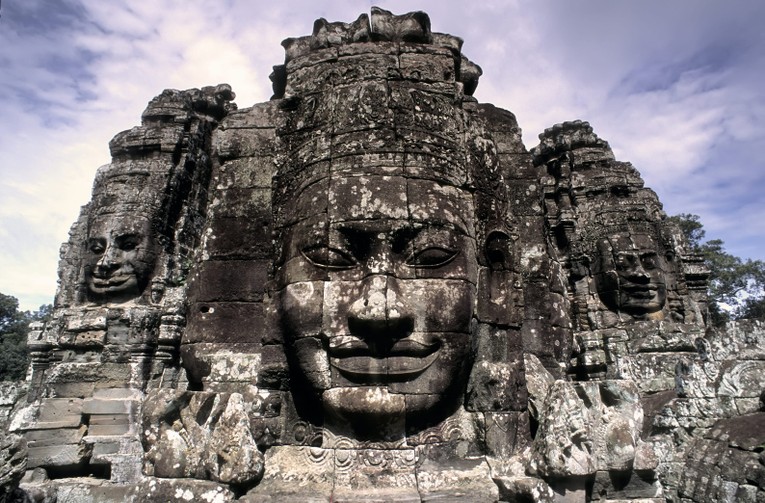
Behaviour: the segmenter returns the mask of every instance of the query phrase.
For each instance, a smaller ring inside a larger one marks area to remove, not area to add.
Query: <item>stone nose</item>
[[[650,276],[644,266],[639,256],[635,255],[630,255],[623,258],[623,262],[620,267],[622,276],[629,279],[634,282],[642,283],[650,281]]]
[[[351,334],[365,341],[373,352],[379,354],[387,352],[396,341],[410,335],[413,329],[413,319],[407,312],[399,294],[398,280],[387,275],[372,275],[365,278],[359,297],[351,305],[348,315],[348,326]]]
[[[120,263],[120,259],[121,251],[115,246],[108,244],[106,248],[96,264],[97,268],[106,271],[116,269]]]
[[[371,275],[364,280],[361,292],[358,298],[352,303],[349,315],[354,318],[361,320],[385,320],[387,317],[387,277],[383,275]]]
[[[638,259],[627,270],[627,277],[632,281],[642,283],[650,281],[650,276],[642,264]]]

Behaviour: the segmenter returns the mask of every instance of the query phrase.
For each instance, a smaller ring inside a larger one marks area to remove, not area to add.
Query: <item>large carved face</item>
[[[436,416],[435,409],[447,411],[461,400],[470,365],[471,330],[477,279],[476,246],[471,195],[461,190],[435,181],[394,176],[363,175],[326,178],[302,191],[290,209],[293,222],[284,231],[285,262],[279,274],[281,320],[286,333],[291,360],[310,387],[312,396],[323,404],[325,425],[336,421],[360,432],[365,425],[381,425],[407,418],[409,425],[425,415]]]
[[[118,300],[126,300],[139,296],[149,281],[155,262],[155,253],[151,242],[152,238],[151,222],[145,217],[133,215],[116,214],[99,216],[90,221],[86,250],[85,276],[90,296],[97,299]]]
[[[595,273],[598,292],[602,300],[609,308],[635,316],[647,315],[660,311],[666,302],[666,287],[665,274],[667,267],[666,261],[656,240],[651,234],[633,232],[631,233],[621,233],[602,240],[598,244],[600,259],[599,270]]]

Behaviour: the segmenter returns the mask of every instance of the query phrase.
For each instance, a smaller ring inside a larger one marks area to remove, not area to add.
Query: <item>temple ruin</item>
[[[540,133],[538,146],[526,148],[514,114],[472,98],[482,71],[461,52],[461,38],[432,32],[425,12],[396,15],[375,7],[350,24],[316,20],[312,35],[284,40],[285,63],[274,67],[272,100],[240,109],[228,84],[182,91],[165,90],[149,103],[138,126],[116,135],[110,144],[112,162],[97,171],[92,195],[62,248],[54,319],[29,333],[31,361],[26,398],[14,405],[0,401],[9,433],[0,445],[6,501],[67,502],[177,501],[308,502],[372,501],[577,502],[765,502],[765,328],[760,322],[738,322],[719,330],[706,324],[707,271],[632,164],[616,160],[610,146],[582,120],[558,124]]]

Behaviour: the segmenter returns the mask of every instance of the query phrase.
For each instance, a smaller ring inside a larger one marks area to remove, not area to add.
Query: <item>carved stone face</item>
[[[122,214],[123,215],[108,215],[95,217],[90,223],[86,249],[85,276],[90,296],[97,299],[118,300],[127,300],[139,296],[147,285],[154,267],[156,256],[151,242],[152,238],[151,222],[146,217]]]
[[[289,217],[294,221],[283,233],[285,262],[279,274],[279,307],[292,362],[310,386],[312,396],[323,404],[325,424],[338,423],[361,433],[365,425],[383,425],[407,418],[409,425],[425,415],[438,416],[433,410],[447,410],[462,399],[471,359],[471,325],[476,295],[477,269],[472,197],[467,192],[433,181],[393,176],[363,175],[334,177],[313,184],[300,193]]]
[[[595,273],[598,292],[604,303],[611,309],[624,312],[633,316],[647,315],[660,311],[666,302],[666,287],[665,274],[667,263],[655,238],[649,234],[632,232],[634,233],[621,233],[602,240],[598,244],[600,255],[600,269]]]

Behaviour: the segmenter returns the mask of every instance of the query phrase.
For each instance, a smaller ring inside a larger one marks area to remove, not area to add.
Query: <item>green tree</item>
[[[698,215],[683,213],[669,218],[677,224],[687,239],[692,250],[703,256],[710,271],[709,284],[709,301],[711,322],[719,326],[730,319],[765,318],[765,262],[760,260],[742,259],[725,251],[724,242],[718,239],[703,241],[706,233]]]
[[[28,326],[31,321],[48,321],[52,313],[52,305],[42,305],[38,311],[31,313],[27,311],[18,311],[18,301],[15,297],[0,293],[0,380],[19,380],[25,377],[28,364],[26,345]]]

